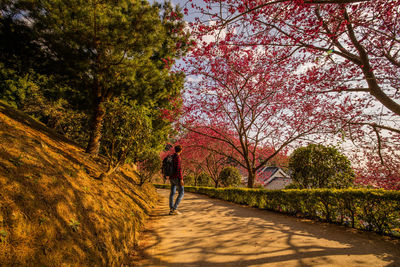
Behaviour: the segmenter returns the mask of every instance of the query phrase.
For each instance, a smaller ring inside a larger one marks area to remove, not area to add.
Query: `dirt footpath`
[[[150,225],[145,233],[141,245],[145,259],[134,265],[139,266],[208,266],[212,267],[227,266],[365,266],[373,267],[380,266],[400,266],[400,245],[399,240],[395,240],[372,233],[362,232],[339,226],[309,221],[275,213],[242,206],[186,192],[179,208],[181,215],[168,215],[168,197],[169,191],[158,189],[159,193],[162,197],[162,201],[152,217]]]

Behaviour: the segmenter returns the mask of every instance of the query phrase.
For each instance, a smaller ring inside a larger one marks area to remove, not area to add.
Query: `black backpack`
[[[164,175],[169,177],[173,175],[174,171],[174,164],[173,155],[169,155],[163,159],[162,166],[162,171]]]

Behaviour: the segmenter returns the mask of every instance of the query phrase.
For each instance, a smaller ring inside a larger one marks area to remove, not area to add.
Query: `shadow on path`
[[[186,193],[180,207],[181,215],[175,216],[168,216],[168,190],[158,190],[162,197],[162,202],[153,214],[151,227],[145,234],[146,245],[142,248],[147,261],[140,262],[138,266],[284,266],[400,266],[400,245],[398,240],[380,236],[374,233],[362,232],[340,226],[306,220],[253,208],[245,207],[224,201],[190,193]]]

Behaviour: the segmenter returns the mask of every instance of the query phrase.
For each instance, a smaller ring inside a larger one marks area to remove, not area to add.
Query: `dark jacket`
[[[174,171],[172,177],[171,175],[170,179],[176,179],[183,180],[181,165],[181,158],[176,152],[173,156],[174,167]]]

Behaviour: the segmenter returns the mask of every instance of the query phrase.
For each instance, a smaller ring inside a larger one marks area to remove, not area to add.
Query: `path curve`
[[[168,190],[157,189],[162,199],[160,204],[152,216],[148,229],[144,232],[142,246],[145,258],[136,266],[208,266],[212,267],[229,266],[367,266],[400,266],[400,245],[399,240],[395,240],[372,233],[359,231],[335,225],[316,222],[234,204],[222,200],[212,199],[205,196],[186,192],[179,208],[181,215],[168,215]]]

